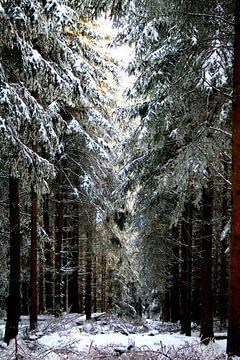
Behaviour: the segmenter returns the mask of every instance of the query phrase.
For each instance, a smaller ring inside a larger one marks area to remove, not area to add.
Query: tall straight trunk
[[[163,312],[162,321],[165,322],[169,322],[170,320],[170,291],[169,289],[165,289],[165,292],[163,302]]]
[[[234,56],[233,88],[233,98],[232,141],[232,233],[230,249],[230,286],[229,293],[229,320],[227,346],[227,354],[230,356],[235,355],[240,357],[240,277],[240,197],[240,2],[237,0],[235,2],[235,33]]]
[[[171,322],[175,323],[176,322],[180,319],[180,311],[179,290],[179,280],[180,276],[179,271],[179,241],[178,234],[179,236],[178,228],[174,227],[172,231],[173,239],[174,243],[172,247],[173,247],[173,262],[171,270],[172,280],[172,285],[170,291],[170,306]]]
[[[21,261],[21,243],[20,220],[19,195],[19,179],[11,176],[9,178],[9,215],[10,237],[10,266],[9,289],[9,293],[7,301],[7,319],[4,340],[9,345],[10,340],[14,338],[18,335],[18,325],[20,317],[21,302],[20,287]]]
[[[200,309],[200,278],[201,256],[201,239],[202,235],[200,225],[202,222],[202,215],[200,210],[196,210],[195,215],[194,225],[195,225],[194,233],[192,251],[193,249],[193,258],[192,281],[192,321],[199,325],[200,323],[201,312]]]
[[[140,297],[138,297],[136,304],[136,311],[138,316],[142,318],[143,313],[142,312],[142,301]]]
[[[55,234],[56,239],[55,250],[55,313],[57,316],[60,315],[63,309],[63,300],[62,295],[63,297],[62,289],[63,291],[62,276],[62,249],[63,239],[64,217],[64,213],[63,190],[63,176],[62,169],[59,170],[57,185],[58,185],[56,200],[56,206],[55,229],[56,227]]]
[[[70,227],[69,224],[68,217],[69,215],[68,210],[68,206],[65,202],[65,199],[63,199],[63,205],[64,209],[63,216],[63,224],[64,222],[63,229],[62,239],[61,252],[61,294],[62,310],[64,311],[68,311],[69,303],[68,293],[69,283],[69,275],[68,271],[63,270],[68,268],[69,256],[69,250],[70,252],[69,245],[69,241],[71,237]]]
[[[78,242],[79,240],[78,251],[78,300],[79,312],[83,314],[84,308],[84,294],[85,274],[85,270],[86,250],[86,235],[82,224],[81,217],[79,220],[79,235]]]
[[[71,243],[72,261],[72,265],[74,269],[74,270],[69,277],[69,283],[68,292],[69,304],[71,312],[76,313],[80,312],[79,311],[78,290],[78,267],[79,245],[79,226],[78,221],[75,221],[73,227],[72,235],[71,237],[72,245]],[[74,212],[75,210],[77,214],[78,208],[74,207]]]
[[[96,256],[93,257],[92,272],[92,291],[93,297],[92,301],[93,311],[95,314],[97,311],[97,261]]]
[[[108,274],[108,310],[111,310],[112,309],[113,301],[113,270],[110,268],[109,267]],[[139,316],[141,311],[141,310],[139,310],[138,313]]]
[[[92,235],[89,231],[87,235],[86,248],[86,266],[85,270],[86,274],[85,293],[85,309],[86,319],[89,320],[91,319],[92,311]]]
[[[21,314],[24,315],[29,315],[29,301],[30,303],[29,294],[29,281],[26,280],[25,282],[23,281],[21,281]],[[23,266],[21,263],[21,267],[23,268]]]
[[[106,311],[106,252],[103,248],[101,258],[101,311],[104,312]]]
[[[46,292],[45,273],[46,273],[45,266],[44,257],[45,259],[45,245],[44,240],[41,244],[41,248],[40,248],[38,256],[39,256],[40,260],[38,263],[38,309],[39,313],[43,313],[47,311],[46,302]]]
[[[38,202],[36,190],[32,184],[31,189],[31,248],[30,271],[30,300],[31,298],[30,306],[30,329],[32,330],[36,328],[37,326],[38,302],[38,272],[37,253],[38,249],[37,230]],[[33,151],[37,154],[37,145],[35,142],[33,145]]]
[[[226,254],[226,250],[228,246],[227,241],[227,239],[225,239],[221,241],[221,247],[220,252],[221,250],[220,277],[220,282],[219,301],[219,305],[220,303],[219,310],[220,323],[223,328],[227,327],[226,326],[227,314],[228,294],[227,273],[227,265]]]
[[[191,336],[191,300],[192,278],[192,205],[190,199],[185,205],[185,209],[183,215],[182,232],[181,237],[182,241],[181,248],[181,301],[181,332],[186,334],[187,336]]]
[[[219,306],[218,302],[219,288],[219,264],[220,258],[219,245],[216,240],[216,239],[213,238],[212,247],[212,306],[213,318],[218,316],[219,314]],[[217,233],[216,229],[213,228],[213,234]],[[213,207],[214,209],[214,205],[213,203]]]
[[[203,189],[202,206],[202,228],[201,251],[201,261],[200,284],[201,310],[200,330],[200,334],[201,340],[204,344],[208,344],[210,340],[214,338],[213,329],[213,315],[212,292],[212,246],[213,230],[212,226],[213,208],[213,192],[212,183],[213,182],[209,181],[207,189]]]
[[[218,301],[220,305],[219,310],[220,323],[223,328],[226,328],[227,312],[228,296],[227,265],[226,250],[228,247],[228,236],[226,236],[221,240],[220,249],[220,280],[219,299]],[[228,193],[227,184],[224,182],[222,192],[222,230],[223,232],[228,220]],[[225,171],[227,174],[227,167],[225,164]]]
[[[54,307],[54,272],[53,274],[54,266],[54,252],[53,245],[51,240],[52,234],[50,220],[49,197],[48,193],[43,196],[43,221],[44,229],[48,237],[48,238],[45,242],[44,246],[45,264],[45,282],[46,304],[46,308],[48,312],[53,313]]]
[[[37,193],[32,185],[31,196],[31,248],[30,271],[30,292],[31,296],[30,313],[30,329],[32,330],[36,328],[37,326],[38,302],[38,298],[37,267],[37,211]]]

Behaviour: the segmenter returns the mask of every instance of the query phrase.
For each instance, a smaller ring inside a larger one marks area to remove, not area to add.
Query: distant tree
[[[8,182],[9,184],[8,174],[4,168],[4,162],[0,160],[1,167],[0,178],[0,186],[2,190],[0,192],[0,205],[1,209],[0,226],[1,230],[0,231],[0,261],[1,265],[0,282],[0,313],[3,314],[6,309],[8,286],[8,276],[7,278],[8,271],[9,249],[9,242],[6,242],[6,238],[9,233],[9,210],[8,199],[9,197],[5,190],[9,188]]]
[[[104,312],[106,311],[106,279],[107,281],[106,276],[107,267],[106,258],[106,252],[103,248],[101,256],[101,311]]]
[[[201,239],[201,260],[200,283],[200,305],[201,303],[200,312],[201,316],[200,319],[200,335],[202,343],[208,344],[212,340],[214,336],[213,331],[213,305],[212,282],[212,253],[213,231],[213,226],[212,222],[213,216],[213,190],[212,185],[210,180],[207,188],[203,190],[202,205],[202,219],[201,226],[202,230]]]
[[[32,330],[36,328],[37,326],[38,302],[38,258],[37,260],[38,245],[38,201],[36,189],[35,190],[32,184],[31,195],[31,255],[30,262],[31,260],[30,271],[30,290],[31,294],[30,313],[30,329]]]
[[[37,326],[38,302],[38,260],[37,256],[38,248],[38,204],[37,189],[31,184],[31,242],[30,265],[30,329],[32,330],[36,328]],[[37,154],[37,143],[35,142],[32,147],[35,154]]]
[[[60,158],[58,166],[58,175],[56,179],[57,186],[55,199],[56,203],[55,210],[55,267],[55,292],[54,290],[55,298],[55,314],[59,316],[64,310],[64,296],[67,294],[64,294],[63,289],[64,282],[63,277],[63,269],[64,239],[65,233],[64,212],[65,208],[64,199],[65,201],[64,186],[63,163]]]
[[[44,243],[43,247],[44,251],[45,263],[43,263],[45,278],[45,291],[46,297],[45,301],[46,305],[46,309],[52,314],[54,310],[54,297],[55,299],[54,292],[54,257],[53,234],[53,222],[52,218],[53,214],[50,210],[50,205],[52,201],[49,194],[45,194],[43,197],[43,202],[42,209],[43,215]]]
[[[87,234],[86,243],[86,248],[85,257],[86,255],[85,268],[86,277],[85,284],[85,309],[86,319],[90,321],[92,314],[92,261],[93,249],[92,244],[93,246],[92,230],[86,229],[86,236]]]
[[[222,185],[221,212],[221,231],[220,243],[221,241],[220,248],[220,270],[219,299],[219,312],[220,322],[224,329],[226,326],[228,315],[228,300],[229,266],[229,251],[228,253],[230,230],[231,226],[230,221],[231,205],[229,205],[231,201],[231,196],[229,196],[230,188],[229,184],[225,180]],[[225,169],[225,173],[227,174],[229,170],[229,166],[226,160]]]
[[[20,279],[21,273],[21,238],[20,219],[19,196],[19,178],[16,178],[10,175],[9,180],[9,218],[10,240],[10,266],[9,293],[7,301],[7,319],[4,340],[9,345],[10,340],[14,338],[18,335],[18,327],[20,319],[21,309]]]
[[[233,139],[232,140],[232,231],[230,249],[230,271],[229,294],[229,318],[227,346],[227,353],[229,358],[233,358],[235,356],[240,356],[240,274],[240,216],[239,212],[240,206],[240,3],[235,0],[235,31],[234,54],[233,91],[233,105],[232,128]]]
[[[170,302],[171,302],[170,306],[171,316],[171,322],[176,323],[180,318],[180,298],[179,300],[180,292],[180,285],[179,281],[180,277],[180,266],[179,262],[180,252],[179,229],[179,226],[175,226],[172,230],[173,239],[172,252],[172,258],[171,277],[170,298]]]
[[[181,305],[181,319],[180,317],[181,325],[181,332],[187,335],[187,336],[191,336],[191,321],[192,289],[192,240],[193,208],[191,200],[191,197],[185,205],[185,208],[183,214],[181,236],[181,261],[180,265],[181,271],[180,283]]]

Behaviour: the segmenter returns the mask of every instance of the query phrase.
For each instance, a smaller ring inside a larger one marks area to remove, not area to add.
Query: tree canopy
[[[231,212],[232,120],[232,104],[237,85],[232,62],[238,51],[234,42],[238,29],[234,24],[234,17],[239,9],[229,0],[199,1],[113,0],[109,1],[35,0],[2,1],[0,3],[0,29],[2,36],[0,47],[0,185],[2,189],[9,186],[9,197],[2,192],[0,203],[4,209],[0,222],[2,228],[0,249],[3,257],[10,251],[10,284],[14,284],[13,275],[18,285],[16,289],[9,287],[9,292],[17,291],[19,297],[29,298],[28,278],[30,254],[25,249],[35,235],[35,265],[38,272],[41,311],[47,310],[48,304],[56,314],[71,305],[75,311],[82,311],[84,306],[88,317],[101,294],[101,308],[106,309],[106,292],[110,304],[120,311],[123,302],[130,312],[142,305],[146,314],[159,314],[167,321],[171,319],[180,320],[183,332],[188,333],[192,318],[200,323],[202,340],[210,340],[213,336],[212,323],[205,320],[215,316],[226,322],[226,308],[221,308],[220,297],[227,299],[228,257]],[[106,48],[112,46],[128,45],[134,54],[127,66],[127,72],[132,81],[122,94],[121,106],[118,98],[122,67]],[[103,17],[116,28],[116,37],[103,35],[98,21]],[[22,261],[19,271],[25,276],[11,272],[15,248]],[[4,243],[4,234],[10,231],[10,247]],[[0,279],[6,293],[6,276]],[[4,273],[8,275],[8,265],[5,261]],[[213,292],[217,304],[212,308]],[[19,280],[24,291],[20,296]],[[0,293],[0,300],[7,296]]]

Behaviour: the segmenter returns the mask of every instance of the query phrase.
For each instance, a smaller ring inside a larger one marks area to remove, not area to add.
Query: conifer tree
[[[208,179],[211,175],[218,181],[223,178],[229,185],[229,179],[225,177],[224,164],[225,155],[229,159],[230,147],[231,81],[232,59],[232,36],[233,14],[232,3],[215,1],[210,3],[201,2],[178,1],[173,3],[152,1],[132,1],[125,19],[125,26],[117,41],[135,44],[135,55],[129,66],[129,73],[135,75],[135,80],[128,90],[127,95],[132,102],[129,106],[119,110],[119,115],[137,124],[124,143],[124,154],[125,164],[121,172],[126,176],[123,182],[121,197],[124,192],[134,191],[134,214],[133,221],[142,239],[148,239],[149,226],[153,217],[163,219],[167,234],[170,229],[182,220],[185,206],[191,187],[192,204],[199,209],[203,191],[208,185]],[[142,250],[146,255],[147,241],[143,240]],[[168,198],[169,211],[161,204]],[[165,242],[161,240],[162,252],[166,247]],[[151,257],[152,263],[155,257]]]
[[[9,208],[10,238],[10,266],[9,293],[7,301],[7,320],[4,338],[4,341],[9,345],[10,340],[16,337],[18,333],[18,327],[20,319],[21,305],[20,285],[21,267],[20,263],[21,261],[21,249],[20,251],[21,243],[20,216],[19,199],[19,179],[11,176],[9,178]]]
[[[239,223],[240,219],[239,214],[240,188],[239,190],[240,182],[240,115],[240,5],[236,0],[235,5],[235,32],[234,55],[233,89],[233,109],[232,130],[233,134],[232,151],[232,212],[232,225],[230,265],[229,300],[229,323],[228,328],[227,351],[228,357],[231,358],[236,356],[240,356],[240,290],[239,275],[240,267],[239,269],[240,245],[240,225]]]
[[[84,147],[82,157],[86,156],[87,174],[84,169],[76,180],[78,191],[71,189],[78,198],[80,188],[84,189],[88,202],[100,209],[102,205],[111,204],[102,199],[107,186],[103,189],[101,179],[106,178],[106,173],[111,174],[110,164],[105,172],[101,168],[105,160],[109,160],[106,139],[111,140],[110,136],[102,135],[112,129],[105,117],[107,110],[102,107],[109,102],[108,97],[101,93],[100,88],[104,88],[107,81],[103,68],[114,71],[114,67],[111,62],[102,58],[98,51],[94,52],[84,37],[95,36],[93,29],[86,25],[86,21],[80,22],[80,18],[84,13],[88,17],[95,16],[112,5],[98,7],[96,2],[80,5],[75,1],[61,1],[53,0],[37,2],[33,1],[17,0],[10,3],[2,2],[0,12],[0,25],[3,35],[0,47],[1,112],[0,116],[1,132],[0,136],[1,146],[1,157],[6,159],[6,167],[13,178],[21,178],[21,183],[33,188],[39,195],[50,191],[51,181],[57,173],[56,158],[61,156],[65,147],[62,135],[79,134],[79,140]],[[94,154],[98,154],[95,163],[90,166],[91,161],[87,156]],[[32,150],[32,142],[37,142],[39,147],[39,154]],[[78,119],[82,119],[81,126]],[[78,167],[81,168],[81,160]]]

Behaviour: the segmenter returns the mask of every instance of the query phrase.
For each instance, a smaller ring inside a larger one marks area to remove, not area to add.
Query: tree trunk
[[[179,277],[180,279],[179,272],[179,247],[178,228],[176,227],[172,229],[173,241],[174,241],[173,248],[173,262],[171,270],[172,276],[172,285],[170,291],[170,304],[171,322],[176,323],[180,318],[180,311],[179,290]]]
[[[110,267],[109,269],[108,272],[108,310],[111,310],[112,309],[113,301],[113,271]],[[140,315],[141,310],[140,309],[138,315]]]
[[[165,289],[165,292],[163,302],[163,312],[162,321],[165,322],[169,322],[170,320],[170,291],[169,289]]]
[[[213,236],[212,223],[213,201],[212,184],[209,180],[208,189],[203,189],[202,220],[202,224],[201,257],[200,289],[201,303],[201,327],[200,334],[201,340],[204,344],[208,344],[210,340],[214,338],[213,329],[213,320],[212,297],[212,238]]]
[[[78,296],[79,312],[83,314],[84,308],[84,298],[85,270],[86,250],[86,237],[85,232],[83,229],[82,221],[80,217],[79,222],[79,233],[78,260]]]
[[[227,259],[226,250],[228,247],[228,236],[226,236],[221,240],[220,247],[220,280],[219,299],[218,301],[220,305],[219,308],[219,312],[220,322],[221,326],[225,329],[226,328],[227,312],[228,297],[227,266]],[[223,232],[228,220],[228,195],[227,184],[224,182],[222,192],[222,230]],[[227,168],[225,168],[226,172],[227,174]]]
[[[87,235],[86,248],[86,270],[85,268],[86,274],[85,293],[85,309],[86,319],[89,320],[91,319],[92,309],[92,233],[91,235],[89,231]]]
[[[60,315],[63,309],[63,297],[62,299],[63,294],[62,289],[63,291],[62,276],[62,249],[63,239],[64,217],[64,213],[63,190],[63,176],[62,169],[59,170],[57,183],[58,187],[56,199],[56,208],[55,229],[56,227],[55,234],[56,241],[55,250],[55,315],[58,316]]]
[[[142,312],[142,301],[140,297],[138,297],[136,304],[136,311],[138,316],[142,318],[143,313]]]
[[[46,308],[48,312],[53,313],[54,307],[54,254],[54,250],[53,246],[52,239],[51,240],[52,234],[50,220],[49,197],[48,193],[43,196],[43,221],[44,229],[48,237],[48,238],[45,242],[44,251],[45,249],[45,281],[46,303]]]
[[[45,262],[45,244],[43,240],[40,245],[38,256],[40,260],[39,262],[38,260],[38,310],[40,314],[43,313],[45,313],[47,311],[46,302],[46,285],[45,281],[46,277]]]
[[[226,254],[226,250],[228,246],[227,243],[227,239],[225,239],[221,241],[221,253],[220,274],[220,282],[219,301],[219,305],[220,303],[219,310],[220,324],[224,329],[226,328],[227,312],[228,296],[227,275],[227,265]]]
[[[92,286],[93,300],[92,299],[93,312],[96,313],[97,311],[97,260],[95,255],[93,258],[92,272],[93,276],[92,282]]]
[[[200,309],[200,278],[201,256],[201,239],[202,235],[200,225],[202,222],[202,215],[200,211],[201,210],[196,210],[195,215],[194,225],[195,225],[194,233],[192,251],[193,249],[193,259],[192,282],[192,321],[193,321],[198,325],[200,325],[201,310]]]
[[[102,250],[101,261],[101,311],[104,312],[106,311],[106,251],[104,250]]]
[[[185,206],[184,214],[183,215],[182,232],[181,237],[182,241],[181,250],[181,298],[181,332],[186,334],[187,336],[191,336],[191,299],[192,277],[192,205],[190,200]]]
[[[76,313],[80,312],[79,311],[78,292],[78,263],[79,241],[79,229],[78,218],[76,222],[76,220],[74,220],[73,229],[71,237],[71,253],[72,253],[71,257],[72,265],[74,269],[70,276],[69,277],[69,283],[68,292],[69,304],[71,312]],[[75,205],[73,212],[77,213],[79,209]]]
[[[229,301],[229,321],[227,345],[227,354],[230,356],[240,356],[240,277],[240,197],[240,2],[237,0],[235,2],[235,33],[234,56],[233,90],[233,109],[232,130],[233,134],[232,145],[232,235],[230,249],[230,278]]]
[[[30,292],[31,296],[30,313],[30,329],[32,330],[37,327],[38,301],[38,295],[37,272],[37,194],[32,185],[31,196],[31,258],[30,267],[31,265],[30,272]]]
[[[63,194],[63,230],[62,234],[61,255],[61,272],[60,270],[61,276],[61,307],[62,311],[68,311],[69,305],[68,291],[69,287],[69,272],[64,270],[69,268],[69,258],[70,248],[69,250],[71,235],[71,228],[69,225],[68,216],[69,218],[69,212],[67,200]],[[66,169],[64,165],[64,171],[66,174]],[[67,198],[67,193],[66,196]]]
[[[7,301],[7,319],[4,340],[9,345],[10,340],[14,338],[18,335],[18,325],[20,317],[21,302],[20,287],[21,259],[21,244],[20,221],[19,194],[19,179],[9,176],[9,214],[10,236],[10,270],[9,289],[9,293]]]

